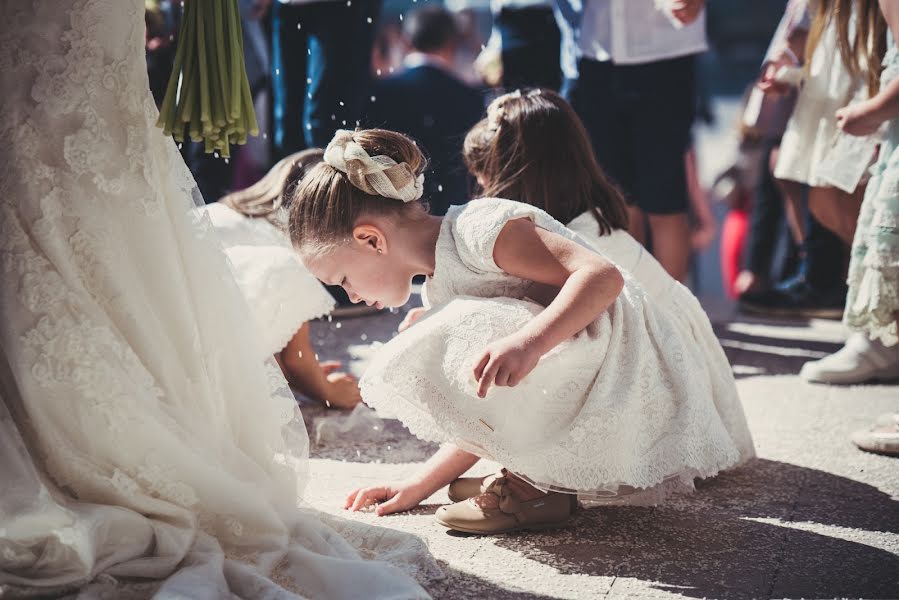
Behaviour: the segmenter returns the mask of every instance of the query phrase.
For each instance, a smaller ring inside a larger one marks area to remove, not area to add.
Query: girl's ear
[[[353,239],[359,246],[362,249],[382,254],[387,252],[386,238],[383,233],[378,227],[371,225],[357,225],[352,232]]]

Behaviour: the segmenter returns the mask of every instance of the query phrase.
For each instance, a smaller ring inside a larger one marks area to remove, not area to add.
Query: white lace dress
[[[489,342],[517,331],[542,309],[525,298],[530,282],[505,274],[492,260],[493,244],[507,221],[522,217],[588,247],[588,243],[537,208],[507,200],[481,199],[449,210],[438,240],[435,272],[426,287],[426,305],[432,308],[420,322],[381,348],[360,382],[365,403],[400,418],[416,436],[435,441],[453,443],[480,456],[491,458],[542,488],[579,493],[584,499],[644,502],[659,500],[667,491],[692,489],[693,478],[710,476],[753,457],[754,449],[738,401],[719,406],[714,394],[722,375],[678,324],[647,302],[645,292],[625,270],[625,289],[607,312],[582,332],[549,352],[517,387],[492,387],[486,399],[478,399],[472,372],[477,356]]]
[[[712,399],[720,416],[743,450],[753,448],[730,364],[715,334],[708,316],[699,301],[689,289],[670,276],[650,252],[625,231],[620,230],[600,236],[598,224],[592,213],[586,212],[575,219],[567,226],[621,268],[627,270],[646,291],[647,301],[657,311],[663,313],[679,331],[683,338],[691,341],[704,358],[710,378]]]
[[[317,279],[304,267],[285,234],[265,219],[245,217],[222,203],[212,203],[196,210],[209,217],[232,265],[237,282],[246,299],[256,327],[262,336],[265,355],[270,356],[281,351],[305,322],[330,313],[334,306],[334,300]]]
[[[421,541],[398,532],[335,520],[301,505],[308,438],[294,400],[272,359],[264,368],[262,345],[209,221],[194,214],[196,188],[174,144],[155,127],[157,113],[149,93],[144,51],[144,3],[140,0],[57,0],[0,2],[0,145],[4,153],[0,179],[0,346],[3,355],[0,384],[0,596],[107,598],[426,598],[426,592],[406,573],[437,574]],[[403,566],[407,572],[389,564],[360,558],[380,558]]]
[[[877,161],[871,170],[872,176],[864,197],[852,246],[848,280],[849,286],[844,321],[852,329],[863,332],[872,340],[878,340],[887,346],[899,345],[899,330],[896,325],[899,312],[899,118],[886,123],[883,139]],[[889,35],[887,52],[883,61],[884,69],[881,74],[881,90],[899,75],[899,51],[893,38]]]

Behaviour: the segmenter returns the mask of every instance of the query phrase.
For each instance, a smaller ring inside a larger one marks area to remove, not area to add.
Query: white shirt
[[[604,62],[612,61],[617,64],[642,64],[704,52],[707,48],[705,29],[705,10],[689,25],[682,25],[671,13],[669,0],[556,0],[556,15],[562,34],[563,69],[567,76],[572,76],[571,70],[579,57]]]

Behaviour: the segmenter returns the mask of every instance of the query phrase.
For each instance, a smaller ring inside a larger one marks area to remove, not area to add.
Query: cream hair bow
[[[324,162],[347,175],[352,184],[367,194],[384,196],[407,202],[418,200],[423,194],[424,174],[416,175],[407,163],[398,163],[391,158],[383,155],[369,156],[363,147],[354,140],[352,131],[338,130],[326,149],[324,155]]]

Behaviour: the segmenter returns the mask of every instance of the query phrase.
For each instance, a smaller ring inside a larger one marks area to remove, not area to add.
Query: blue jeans
[[[272,122],[272,142],[273,158],[278,159],[306,148],[317,147],[324,148],[339,128],[354,129],[361,116],[366,92],[369,88],[371,52],[382,0],[353,0],[349,6],[342,0],[330,0],[297,5],[274,2],[272,6],[272,34],[271,73],[273,93]]]

